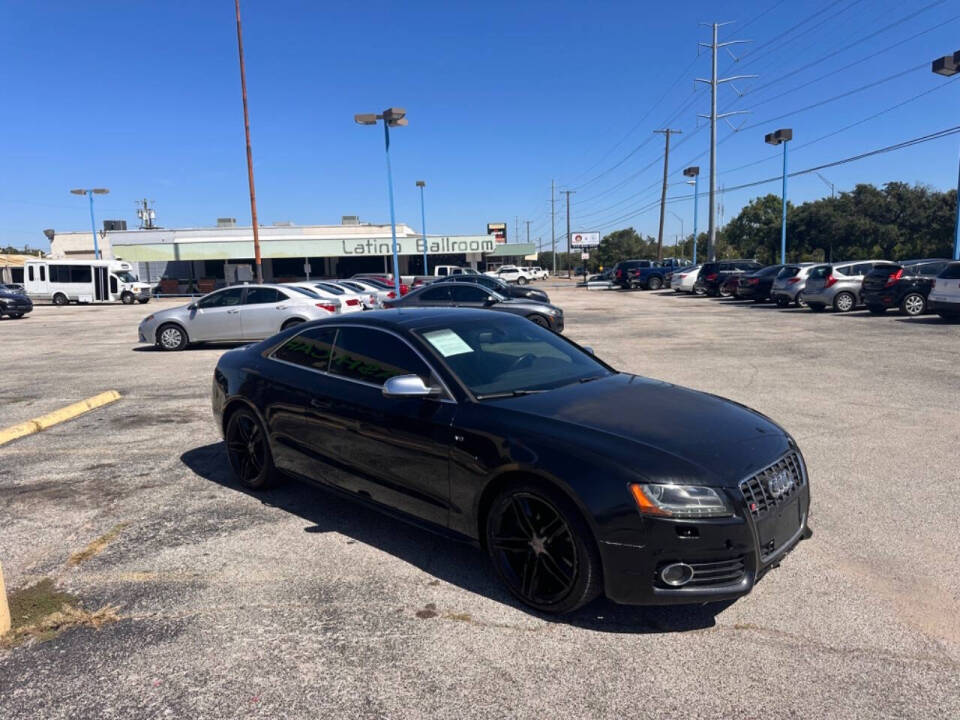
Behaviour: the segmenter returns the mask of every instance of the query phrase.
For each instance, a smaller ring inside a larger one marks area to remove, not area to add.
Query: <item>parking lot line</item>
[[[0,445],[6,444],[16,439],[36,433],[55,425],[72,419],[92,410],[120,399],[121,395],[116,390],[110,390],[30,420],[0,430]]]

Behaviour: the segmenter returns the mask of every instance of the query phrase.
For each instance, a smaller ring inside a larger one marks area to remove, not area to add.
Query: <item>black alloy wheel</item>
[[[121,296],[121,300],[124,305],[130,305],[134,304],[136,298],[132,293],[128,291],[124,291]]]
[[[505,489],[493,502],[486,520],[486,548],[497,572],[512,594],[526,604],[538,610],[553,613],[571,612],[595,598],[601,590],[600,559],[589,529],[576,509],[563,495],[547,486],[532,481]]]
[[[65,294],[61,293],[56,293],[52,299],[53,304],[57,306],[65,306],[69,304],[69,300]]]
[[[526,317],[534,323],[544,328],[550,329],[550,325],[546,318],[541,315],[535,314],[531,314]]]
[[[259,419],[249,410],[244,408],[236,411],[229,419],[225,435],[228,459],[237,478],[242,485],[250,489],[263,489],[273,484],[276,474],[266,436]]]

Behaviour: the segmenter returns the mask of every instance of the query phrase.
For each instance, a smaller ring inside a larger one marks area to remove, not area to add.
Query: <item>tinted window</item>
[[[355,327],[346,327],[339,330],[329,372],[351,379],[382,385],[386,380],[397,375],[416,374],[428,382],[430,377],[430,372],[426,365],[406,343],[391,334],[377,330]]]
[[[868,273],[874,276],[879,276],[886,277],[900,269],[901,266],[895,264],[885,263],[876,263],[870,273]]]
[[[419,299],[423,301],[440,301],[449,300],[450,296],[450,287],[435,287],[426,289],[418,295]]]
[[[292,338],[273,353],[274,358],[313,369],[325,372],[328,368],[336,332],[336,328],[315,328],[299,334]]]
[[[832,266],[820,266],[812,269],[809,273],[808,278],[811,279],[823,279],[827,277],[832,271]]]
[[[462,284],[451,289],[451,297],[454,302],[484,302],[490,294],[487,290],[472,285]]]
[[[341,281],[340,284],[341,285],[357,292],[365,292],[365,288],[361,285],[357,283],[345,281]]]
[[[245,301],[245,304],[270,304],[281,302],[287,297],[274,288],[256,287],[248,289]]]
[[[437,275],[440,276],[445,276],[448,274],[447,269],[446,267],[441,267],[437,268]]]
[[[801,268],[797,266],[786,266],[781,269],[777,275],[777,279],[784,279],[796,276],[799,272]]]
[[[31,281],[35,280],[34,279],[34,266],[28,266],[28,279]]]
[[[40,267],[39,265],[39,277],[40,281],[45,281],[46,279],[46,266],[41,265]]]
[[[310,289],[291,285],[292,286],[286,286],[288,290],[304,295],[311,298],[320,298],[321,296],[316,292]]]
[[[200,300],[197,304],[198,307],[204,309],[240,305],[242,296],[243,289],[238,287],[224,290],[214,293]]]
[[[328,283],[322,283],[322,282],[315,285],[321,289],[329,292],[335,295],[342,295],[346,292],[342,288]]]
[[[479,396],[523,390],[545,390],[575,383],[585,378],[606,375],[610,372],[593,358],[562,338],[521,318],[503,317],[498,313],[489,313],[498,317],[482,320],[452,321],[420,331],[421,337],[473,393]]]
[[[951,263],[946,268],[938,277],[945,279],[960,279],[960,263]]]
[[[779,266],[771,266],[760,271],[760,274],[765,277],[770,277],[778,275],[781,269]]]
[[[116,276],[110,274],[109,284],[110,282],[110,292],[115,295],[118,291],[118,280]]]
[[[921,266],[919,275],[920,274],[924,276],[935,277],[940,274],[946,266],[946,262],[937,262],[935,263],[927,263]]]

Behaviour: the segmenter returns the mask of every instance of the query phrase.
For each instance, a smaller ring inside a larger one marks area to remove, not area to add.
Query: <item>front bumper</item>
[[[33,310],[33,303],[28,299],[23,300],[17,299],[10,300],[6,300],[3,304],[4,306],[3,313],[6,314],[27,314]]]
[[[748,513],[728,518],[684,520],[642,517],[643,528],[630,537],[620,536],[599,542],[603,564],[606,596],[617,603],[639,605],[661,605],[711,602],[735,599],[749,593],[763,576],[778,565],[801,541],[813,535],[808,523],[809,503],[809,485],[805,483],[793,497],[760,522],[766,523],[765,536],[770,536],[770,522],[776,525],[775,549],[770,548],[771,541],[761,544],[759,525]],[[680,589],[669,587],[660,580],[659,572],[665,565],[682,562],[694,567],[696,579]],[[736,490],[728,491],[732,500]]]

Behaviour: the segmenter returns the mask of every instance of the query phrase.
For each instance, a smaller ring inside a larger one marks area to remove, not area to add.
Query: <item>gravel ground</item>
[[[224,347],[205,347],[171,355],[136,345],[136,322],[158,306],[38,307],[26,320],[1,320],[0,427],[12,424],[111,388],[123,393],[122,401],[0,449],[0,556],[9,590],[49,577],[91,609],[116,605],[122,618],[99,629],[84,627],[0,653],[0,718],[155,717],[566,717],[960,717],[960,499],[957,464],[960,441],[960,327],[932,318],[823,314],[652,292],[603,292],[548,285],[553,300],[566,309],[566,333],[618,368],[721,394],[759,409],[787,427],[804,450],[811,477],[813,536],[748,596],[726,607],[630,608],[600,600],[561,622],[527,612],[502,591],[481,553],[295,482],[258,496],[233,485],[209,406],[211,371]],[[69,557],[108,533],[112,538],[79,563]]]

